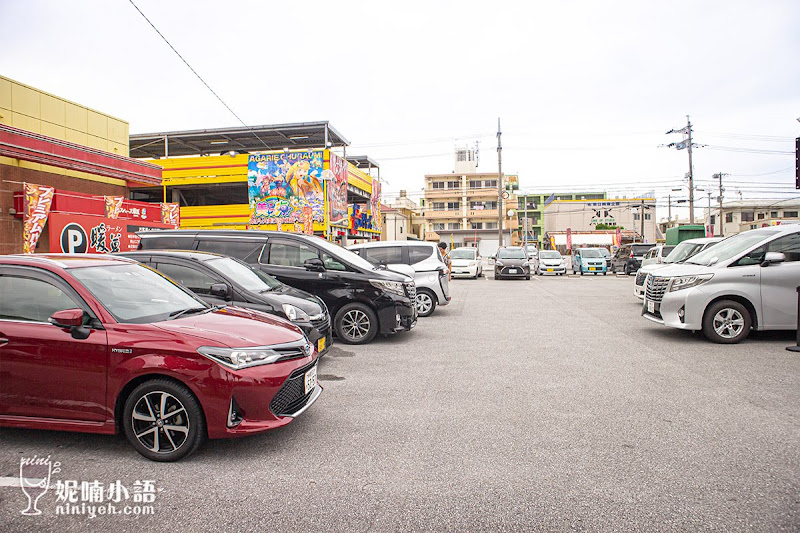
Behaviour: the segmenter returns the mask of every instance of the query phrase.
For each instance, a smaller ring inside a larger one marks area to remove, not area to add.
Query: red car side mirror
[[[61,328],[65,328],[80,327],[83,322],[83,309],[73,308],[72,309],[68,309],[57,311],[49,318],[49,322],[54,325]]]

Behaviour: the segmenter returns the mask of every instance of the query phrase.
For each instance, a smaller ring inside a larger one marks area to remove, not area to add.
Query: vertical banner
[[[113,219],[118,219],[123,207],[124,197],[114,196],[104,196],[105,214],[106,218]]]
[[[572,245],[572,232],[571,228],[567,228],[566,233],[566,247],[568,252],[571,253]]]
[[[622,245],[621,238],[621,229],[618,227],[616,230],[615,238],[616,237],[615,241],[616,246],[620,246]]]
[[[325,183],[328,207],[329,221],[330,225],[346,226],[348,222],[347,187],[347,161],[333,153],[329,151],[329,168],[323,172],[323,179]]]
[[[370,199],[370,209],[372,218],[373,230],[382,231],[382,220],[380,207],[381,185],[380,181],[373,177],[372,186],[372,195]]]
[[[53,187],[42,186],[24,183],[24,204],[23,253],[33,253],[49,215],[55,190]]]
[[[172,224],[177,229],[180,225],[180,207],[178,203],[161,203],[161,222],[165,224]]]
[[[309,205],[303,208],[303,232],[308,235],[313,235],[313,214],[312,209]]]

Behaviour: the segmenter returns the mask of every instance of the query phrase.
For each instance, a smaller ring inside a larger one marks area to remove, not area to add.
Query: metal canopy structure
[[[332,147],[346,147],[351,143],[326,121],[317,122],[196,130],[134,134],[129,136],[130,158],[158,158],[178,156],[194,156],[225,153],[232,151],[239,153],[286,149],[290,150]]]
[[[377,177],[380,177],[380,165],[374,160],[367,156],[346,156],[346,160],[355,166],[360,169],[366,169],[371,175],[372,168],[377,169]]]

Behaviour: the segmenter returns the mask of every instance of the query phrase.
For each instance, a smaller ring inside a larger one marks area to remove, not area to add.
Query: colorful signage
[[[348,221],[347,190],[347,180],[348,176],[347,165],[347,161],[333,153],[329,152],[330,157],[329,168],[323,171],[327,196],[329,224],[333,226],[346,226]]]
[[[323,150],[309,150],[301,152],[280,152],[257,154],[251,154],[248,159],[248,189],[251,218],[250,224],[304,223],[306,208],[311,208],[312,222],[324,224],[325,218],[322,178],[323,170]]]
[[[381,186],[380,182],[377,178],[373,178],[372,183],[372,194],[370,200],[370,210],[373,221],[373,229],[380,232],[382,228],[382,220],[380,206]]]
[[[110,253],[122,251],[132,251],[137,249],[140,239],[135,232],[146,231],[150,229],[172,229],[176,226],[155,222],[142,222],[89,215],[80,215],[60,213],[51,213],[48,220],[51,253]]]
[[[24,183],[24,192],[23,247],[23,253],[33,253],[48,217],[51,207],[54,195],[55,189],[52,187]]]

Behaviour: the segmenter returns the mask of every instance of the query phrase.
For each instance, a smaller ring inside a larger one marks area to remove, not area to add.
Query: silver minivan
[[[389,270],[393,270],[413,277],[416,283],[416,304],[418,316],[423,317],[431,316],[437,305],[447,305],[451,299],[449,288],[449,270],[444,262],[437,243],[420,241],[378,241],[349,246],[348,249],[363,257],[370,262],[376,265],[385,265]]]
[[[796,330],[798,314],[797,289],[800,284],[800,223],[751,230],[727,238],[681,263],[663,267],[649,274],[645,281],[645,295],[642,311],[643,317],[670,327],[695,331],[701,330],[709,340],[719,343],[737,343],[746,338],[751,330]]]

